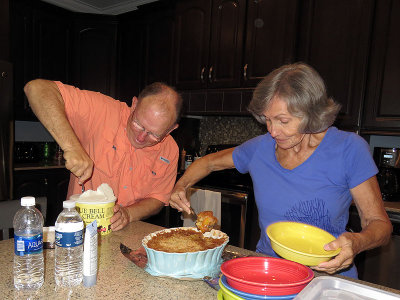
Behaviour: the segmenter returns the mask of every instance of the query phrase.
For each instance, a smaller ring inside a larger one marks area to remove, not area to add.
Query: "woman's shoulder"
[[[369,146],[366,140],[354,132],[340,130],[335,127],[329,127],[326,137],[328,138],[325,144],[327,148],[335,148],[340,151],[344,151],[355,150],[362,148],[369,149]]]

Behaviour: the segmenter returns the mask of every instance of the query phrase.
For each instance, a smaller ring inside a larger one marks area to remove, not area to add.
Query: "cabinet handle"
[[[201,70],[201,76],[200,74],[201,82],[201,83],[205,83],[204,80],[204,76],[205,68],[204,66]]]
[[[209,81],[211,84],[213,81],[212,77],[213,67],[211,66],[209,70],[209,75],[208,73]]]
[[[247,72],[248,64],[245,64],[243,68],[243,76],[244,80],[245,80],[249,79],[247,77]]]

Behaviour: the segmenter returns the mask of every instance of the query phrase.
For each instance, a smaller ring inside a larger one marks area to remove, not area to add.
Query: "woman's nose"
[[[272,125],[274,124],[269,124],[267,127],[268,130],[271,136],[272,137],[274,138],[275,137],[279,134],[278,133],[276,129],[276,126]]]

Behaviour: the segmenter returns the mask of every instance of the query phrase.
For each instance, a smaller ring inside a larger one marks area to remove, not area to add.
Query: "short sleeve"
[[[355,134],[351,134],[348,138],[344,152],[344,168],[349,188],[351,189],[357,186],[363,182],[367,180],[378,173],[378,170],[370,152],[368,143],[364,139],[359,136]]]

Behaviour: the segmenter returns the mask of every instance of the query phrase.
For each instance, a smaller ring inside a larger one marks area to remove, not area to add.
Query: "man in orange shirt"
[[[86,189],[96,190],[102,182],[110,185],[118,199],[114,209],[114,215],[111,219],[111,229],[116,231],[126,226],[129,222],[144,219],[159,212],[163,205],[168,205],[170,194],[175,183],[179,150],[174,140],[169,134],[178,127],[177,123],[182,105],[182,99],[174,89],[162,83],[154,83],[146,87],[137,98],[133,98],[132,107],[100,93],[83,90],[58,82],[38,79],[28,82],[24,89],[34,113],[64,151],[65,165],[71,172],[68,196],[81,192],[81,185],[84,184]]]

